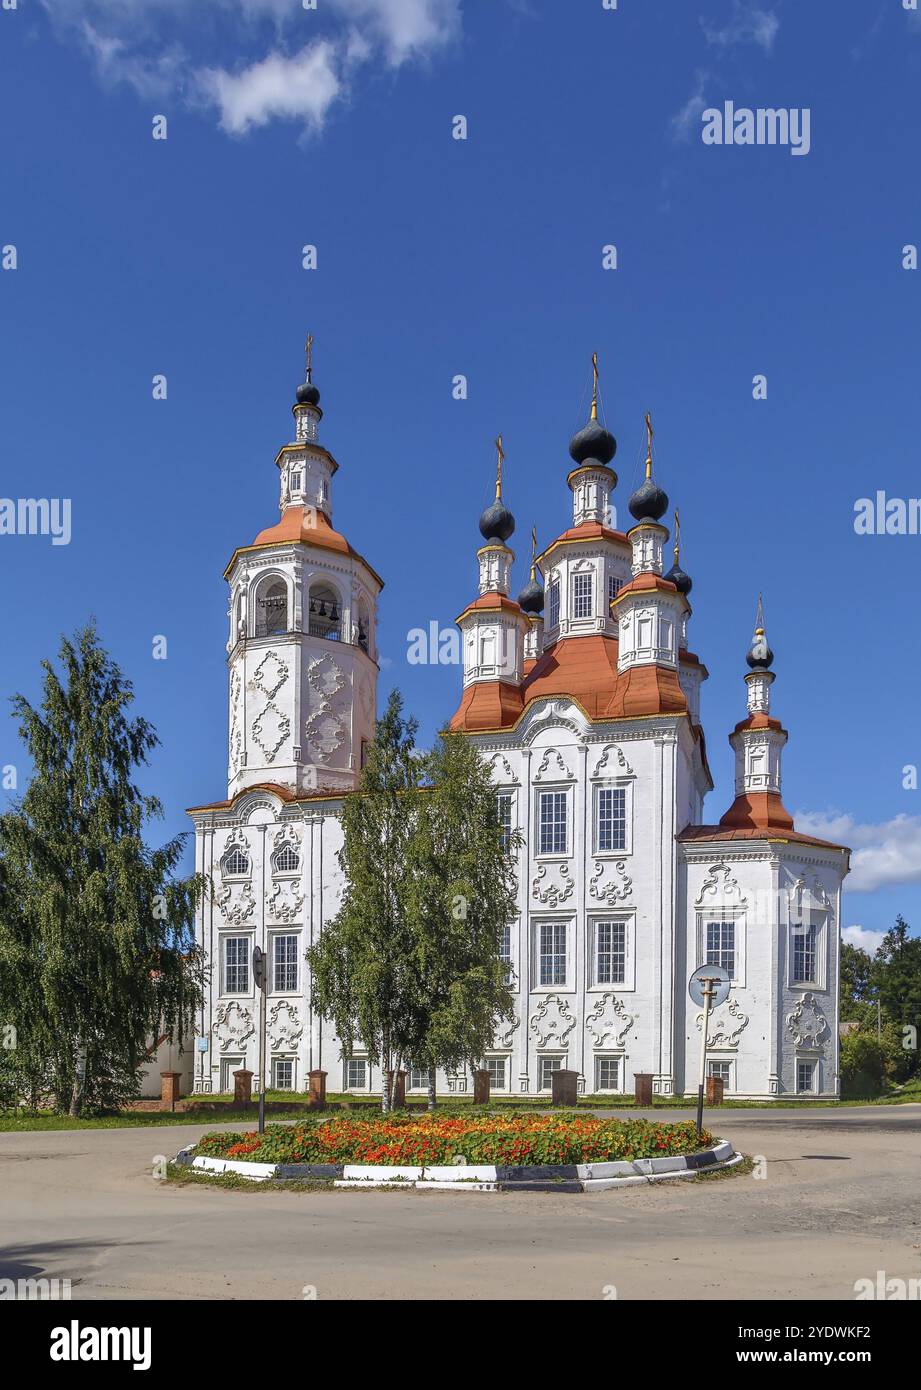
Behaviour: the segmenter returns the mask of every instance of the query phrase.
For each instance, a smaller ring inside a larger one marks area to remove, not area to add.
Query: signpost
[[[699,1138],[703,1128],[703,1111],[706,1080],[706,1059],[710,1011],[724,1002],[729,994],[731,981],[729,973],[725,968],[715,964],[709,964],[699,967],[690,977],[688,988],[691,1001],[704,1009],[703,1018],[697,1112],[697,1130]]]
[[[256,945],[253,950],[252,965],[254,982],[260,994],[259,1070],[260,1086],[259,1098],[258,1131],[261,1135],[265,1131],[266,1051],[266,962],[265,953]]]

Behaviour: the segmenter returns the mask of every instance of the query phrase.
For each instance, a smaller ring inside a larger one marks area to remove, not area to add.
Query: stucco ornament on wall
[[[723,862],[717,862],[710,866],[707,878],[702,885],[695,906],[702,907],[716,903],[742,903],[746,901],[737,879],[733,876],[731,866]]]
[[[812,992],[806,992],[791,1012],[787,1015],[786,1026],[796,1045],[801,1047],[818,1048],[822,1046],[830,1031],[828,1022]]]
[[[267,1032],[271,1048],[275,1050],[295,1050],[301,1039],[303,1032],[303,1027],[297,1010],[289,1001],[278,1001],[270,1008],[267,1020]]]
[[[533,896],[541,903],[554,908],[567,900],[572,895],[575,886],[568,863],[562,863],[554,867],[559,882],[547,881],[548,865],[540,865],[532,885]]]
[[[253,739],[269,763],[273,762],[283,744],[290,734],[290,719],[270,699],[254,721],[252,728]]]
[[[212,1031],[222,1052],[231,1049],[244,1048],[247,1042],[255,1033],[255,1027],[250,1011],[236,1001],[217,1007]]]
[[[275,920],[290,923],[300,916],[304,901],[304,897],[297,889],[296,881],[288,880],[283,880],[275,883],[268,897],[268,901],[270,913]]]
[[[530,1028],[537,1040],[539,1046],[545,1047],[552,1043],[560,1045],[564,1044],[569,1034],[575,1026],[576,1020],[567,1001],[555,993],[543,999],[530,1021]]]
[[[252,683],[254,688],[264,694],[269,701],[273,700],[288,676],[289,668],[273,650],[269,650],[255,670]]]
[[[605,993],[596,1000],[593,1009],[586,1015],[586,1026],[593,1036],[595,1047],[612,1046],[621,1046],[634,1025],[635,1017],[628,1013],[623,1000],[618,998],[614,993]]]
[[[546,748],[542,760],[534,776],[534,781],[539,782],[549,773],[548,780],[573,780],[573,774],[566,765],[560,752],[554,748]]]
[[[218,896],[218,904],[223,917],[226,921],[236,925],[246,922],[253,914],[256,904],[251,883],[247,880],[241,883],[227,883]]]
[[[598,859],[595,863],[595,871],[589,882],[589,890],[590,896],[601,902],[605,902],[610,905],[617,901],[626,901],[632,892],[632,880],[626,873],[626,861],[617,861],[610,863]],[[609,880],[605,883],[601,883],[607,874]]]
[[[708,1033],[708,1047],[732,1047],[736,1046],[743,1031],[749,1022],[749,1018],[741,1009],[736,999],[732,998],[725,1004],[714,1010],[710,1019],[712,1031]],[[696,1015],[696,1025],[699,1032],[703,1030],[703,1012]]]
[[[617,745],[609,744],[604,749],[595,766],[592,776],[596,778],[603,776],[633,776],[633,771],[627,761],[622,749]]]

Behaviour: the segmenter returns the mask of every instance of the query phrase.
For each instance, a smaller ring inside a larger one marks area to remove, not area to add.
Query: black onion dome
[[[674,585],[682,595],[687,596],[692,588],[692,580],[680,566],[676,559],[671,569],[664,577]]]
[[[667,494],[649,477],[631,496],[628,504],[630,512],[638,522],[646,521],[657,522],[668,509],[669,501]]]
[[[770,668],[774,659],[774,655],[767,642],[763,629],[756,629],[751,647],[746,656],[747,663],[752,670],[766,670]]]
[[[535,577],[530,579],[518,596],[517,602],[523,611],[530,614],[541,614],[544,607],[544,590]]]
[[[589,421],[570,441],[569,454],[577,465],[595,462],[607,466],[615,455],[617,446],[615,437],[595,419]]]
[[[499,497],[482,514],[479,521],[479,528],[485,540],[505,543],[515,530],[515,521],[513,516],[503,503]]]
[[[320,396],[319,389],[309,380],[298,386],[296,393],[296,400],[298,404],[307,404],[315,406],[319,404]]]

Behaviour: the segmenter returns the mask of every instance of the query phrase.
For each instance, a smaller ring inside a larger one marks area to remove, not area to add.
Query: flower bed
[[[195,1148],[198,1155],[276,1164],[282,1163],[396,1165],[450,1165],[461,1159],[471,1164],[544,1165],[599,1163],[693,1153],[712,1146],[715,1138],[705,1130],[699,1139],[693,1122],[663,1123],[642,1119],[624,1121],[597,1117],[530,1113],[522,1115],[438,1116],[357,1118],[350,1116],[287,1126],[269,1125],[264,1135],[224,1132],[204,1136]]]

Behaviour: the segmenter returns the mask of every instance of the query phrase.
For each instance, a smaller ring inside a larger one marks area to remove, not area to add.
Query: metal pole
[[[258,1131],[261,1135],[265,1130],[265,1102],[266,1080],[265,1070],[266,1062],[266,984],[267,962],[263,966],[263,977],[260,987],[260,1022],[259,1055],[260,1083],[258,1122]]]
[[[703,982],[705,986],[703,991],[704,999],[704,1010],[701,1047],[697,1115],[697,1133],[700,1138],[703,1128],[703,1117],[704,1097],[706,1078],[706,1060],[710,1007],[714,993],[713,980],[708,979]]]

